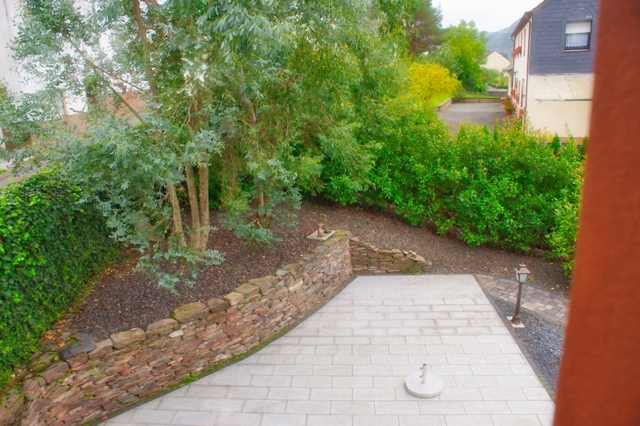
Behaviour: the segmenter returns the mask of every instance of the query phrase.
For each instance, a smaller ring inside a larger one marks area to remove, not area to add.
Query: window
[[[592,21],[571,21],[567,22],[566,29],[565,50],[588,50],[590,47],[591,35]]]

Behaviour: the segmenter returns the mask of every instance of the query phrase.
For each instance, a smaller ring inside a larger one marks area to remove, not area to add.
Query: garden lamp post
[[[513,317],[508,318],[513,328],[524,328],[524,323],[523,325],[520,319],[520,309],[522,290],[522,285],[526,280],[527,276],[530,272],[524,264],[520,264],[519,268],[515,268],[516,279],[519,284],[516,305]]]

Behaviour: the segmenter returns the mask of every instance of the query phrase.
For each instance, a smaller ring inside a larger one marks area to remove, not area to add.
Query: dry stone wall
[[[387,250],[379,249],[373,245],[367,243],[361,242],[359,238],[351,238],[350,243],[353,272],[357,274],[374,274],[397,273],[427,273],[431,271],[432,263],[412,251],[407,252],[397,249]]]
[[[246,352],[298,322],[339,290],[352,274],[349,234],[338,230],[334,236],[320,245],[309,255],[303,256],[299,262],[286,266],[272,275],[249,281],[223,297],[211,299],[206,303],[196,302],[181,306],[174,311],[173,317],[154,322],[144,329],[138,328],[112,334],[109,339],[94,343],[89,337],[63,349],[60,354],[52,352],[41,354],[30,363],[28,374],[23,378],[19,401],[26,406],[13,424],[24,425],[76,425],[98,420],[170,388],[189,378],[201,375],[221,363]]]

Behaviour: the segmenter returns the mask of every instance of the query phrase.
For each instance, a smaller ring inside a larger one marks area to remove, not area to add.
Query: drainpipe
[[[529,24],[530,24],[529,29],[528,39],[527,60],[526,77],[525,88],[525,117],[528,112],[529,94],[528,90],[529,86],[529,82],[530,76],[529,72],[531,53],[532,46],[531,41],[533,26],[533,14],[532,12]],[[523,118],[523,129],[525,129],[526,123],[525,118]]]

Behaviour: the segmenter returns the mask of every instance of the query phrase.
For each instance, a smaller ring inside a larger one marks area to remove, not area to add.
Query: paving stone
[[[531,425],[549,424],[554,405],[516,344],[473,278],[469,276],[360,276],[320,310],[287,334],[241,362],[214,373],[164,397],[160,402],[146,404],[132,411],[153,410],[166,414],[174,424],[259,425],[390,425]],[[422,400],[409,395],[403,387],[404,376],[426,362],[444,380],[445,388],[437,400]],[[159,417],[136,414],[136,421],[129,412],[108,421],[106,425],[130,424],[136,426],[158,421]],[[236,302],[227,297],[205,305],[209,315],[226,310],[228,315],[234,315],[231,306],[246,299],[237,291]],[[536,309],[544,309],[555,302],[542,292],[526,293],[539,298],[531,302]],[[251,281],[247,294],[256,291],[270,293],[271,277],[267,284]],[[299,280],[304,270],[293,270]]]

